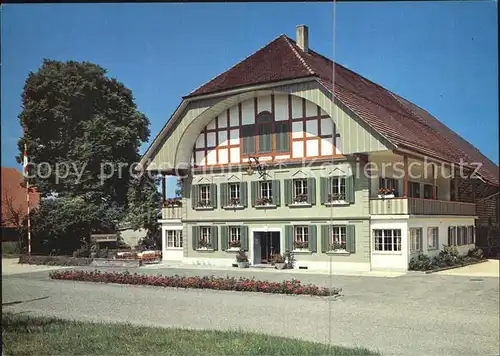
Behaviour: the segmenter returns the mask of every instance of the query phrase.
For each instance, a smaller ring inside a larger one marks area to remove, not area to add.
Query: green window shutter
[[[221,226],[221,250],[224,251],[228,249],[228,234],[229,226]]]
[[[211,226],[211,234],[212,246],[213,250],[218,250],[218,226]]]
[[[475,244],[476,242],[476,230],[474,224],[472,227],[472,243]]]
[[[212,205],[213,208],[217,208],[217,185],[215,184],[211,184],[210,187],[210,197]]]
[[[450,225],[448,228],[448,246],[451,246],[452,239],[451,238],[452,232],[452,228]]]
[[[321,177],[320,180],[320,188],[321,204],[325,204],[328,202],[329,186],[329,181],[330,179],[326,177]]]
[[[258,182],[256,181],[252,181],[251,184],[251,205],[253,208],[256,204],[256,201],[260,195],[258,191]]]
[[[317,229],[316,225],[309,225],[308,248],[311,252],[317,252]]]
[[[248,191],[247,182],[241,182],[240,185],[240,201],[242,205],[242,206],[247,207],[248,205]]]
[[[197,185],[192,185],[191,194],[192,209],[196,208],[196,205],[198,201],[198,190],[199,186]]]
[[[329,249],[329,239],[330,225],[321,225],[321,251],[324,253],[328,251]]]
[[[244,225],[245,226],[240,226],[240,230],[241,236],[240,234],[241,242],[241,249],[245,250],[243,251],[248,251],[249,249],[249,231],[248,226]]]
[[[346,226],[346,251],[350,252],[351,253],[355,253],[355,225],[354,225],[351,224]]]
[[[272,191],[273,197],[272,195],[273,203],[274,205],[279,206],[280,206],[280,199],[281,195],[280,188],[280,181],[278,180],[272,180]]]
[[[197,250],[199,246],[199,237],[200,235],[199,230],[199,226],[193,226],[192,229],[192,237],[191,235],[192,242],[192,246],[193,250]]]
[[[259,137],[258,141],[259,145],[259,153],[265,153],[272,152],[272,125],[268,124],[264,125],[259,125]]]
[[[307,199],[309,204],[314,205],[316,204],[316,179],[314,178],[308,178],[307,180],[307,184],[308,194]]]
[[[345,178],[346,185],[345,190],[346,188],[346,201],[350,203],[354,203],[355,199],[355,193],[354,180],[354,176],[352,175]]]
[[[292,193],[293,195],[292,188],[292,180],[290,179],[285,179],[284,183],[284,187],[285,205],[287,206],[291,204],[292,202]]]
[[[293,249],[293,226],[291,225],[286,225],[285,228],[285,251],[292,251]]]
[[[220,188],[220,195],[221,207],[224,207],[228,205],[228,184],[226,183],[221,183]]]
[[[284,121],[280,122],[279,121],[275,123],[276,127],[275,141],[276,145],[276,152],[289,152],[290,150],[290,125],[288,121]]]
[[[246,126],[242,126],[242,154],[244,155],[255,154],[255,129],[254,125],[244,125]]]

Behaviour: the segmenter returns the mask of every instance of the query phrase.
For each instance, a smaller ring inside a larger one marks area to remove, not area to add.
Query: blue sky
[[[19,167],[14,158],[17,153],[16,141],[22,134],[17,116],[21,110],[21,92],[28,73],[40,67],[43,58],[62,60],[91,61],[107,69],[110,76],[115,77],[133,91],[139,109],[151,119],[151,141],[181,101],[181,97],[243,59],[283,33],[295,39],[295,26],[299,24],[309,25],[310,47],[424,108],[477,147],[498,165],[498,92],[497,1],[474,2],[340,3],[336,5],[336,35],[333,34],[333,3],[224,3],[202,4],[80,4],[3,5],[2,10],[2,71],[1,84],[2,166]],[[173,185],[169,184],[169,191],[173,191]],[[141,153],[148,147],[144,144]]]

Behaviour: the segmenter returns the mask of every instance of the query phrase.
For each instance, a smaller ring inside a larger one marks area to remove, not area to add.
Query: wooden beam
[[[162,206],[165,206],[166,202],[166,176],[162,174],[162,192]]]
[[[408,185],[409,187],[408,178],[408,156],[406,155],[403,156],[404,166],[404,188],[403,197],[408,197]]]
[[[433,187],[432,190],[432,197],[435,201],[437,198],[437,186],[436,171],[435,164],[433,164],[431,165],[432,169]]]

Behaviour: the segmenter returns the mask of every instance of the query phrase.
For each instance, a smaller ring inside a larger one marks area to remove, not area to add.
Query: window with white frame
[[[396,252],[401,251],[401,229],[374,229],[373,233],[375,245],[374,251],[381,251]]]
[[[261,198],[266,199],[272,199],[272,182],[268,181],[262,181],[261,183],[260,181],[260,186]]]
[[[200,241],[199,246],[203,248],[211,247],[211,228],[209,227],[200,227]]]
[[[345,250],[346,244],[346,226],[332,226],[331,228],[332,234],[331,232],[330,245],[330,250]]]
[[[204,203],[205,205],[209,205],[210,203],[210,185],[206,184],[199,186],[199,198],[200,202]]]
[[[457,227],[449,227],[448,232],[448,246],[456,246],[457,244]]]
[[[469,244],[473,244],[475,243],[474,238],[474,226],[468,226],[467,229],[467,239],[466,243]]]
[[[166,230],[167,244],[167,248],[182,248],[182,231],[180,230]]]
[[[293,181],[294,191],[293,198],[295,203],[298,203],[307,202],[307,196],[308,192],[307,179],[294,179]]]
[[[229,239],[228,243],[230,248],[237,248],[241,247],[241,231],[240,227],[236,227],[232,226],[234,227],[229,227]]]
[[[448,246],[457,246],[470,244],[474,243],[474,226],[453,226],[448,228]]]
[[[345,177],[332,177],[330,181],[331,182],[329,195],[330,193],[329,200],[332,201],[339,201],[345,200]]]
[[[309,233],[308,228],[307,226],[295,226],[294,229],[294,248],[307,248],[308,246]]]
[[[439,247],[439,228],[437,227],[429,227],[427,230],[427,246],[428,250],[438,249]]]
[[[232,205],[240,205],[241,201],[240,194],[240,184],[238,183],[231,183],[228,185],[229,195],[229,203]]]
[[[464,243],[464,239],[463,228],[462,226],[458,226],[457,228],[456,226],[456,237],[457,235],[456,241],[456,245],[463,245]]]
[[[422,228],[411,228],[410,231],[410,251],[413,252],[418,252],[422,251],[423,247],[423,243]]]

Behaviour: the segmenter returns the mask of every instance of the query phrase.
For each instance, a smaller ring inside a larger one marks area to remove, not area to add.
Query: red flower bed
[[[93,282],[145,285],[182,288],[208,289],[240,291],[282,294],[307,295],[321,296],[336,295],[340,293],[341,289],[336,288],[330,289],[309,284],[303,286],[300,281],[293,279],[288,281],[278,282],[263,281],[252,279],[228,277],[184,277],[176,275],[174,276],[154,276],[139,274],[108,272],[92,271],[94,272],[78,271],[55,271],[49,274],[52,279],[84,281]]]

